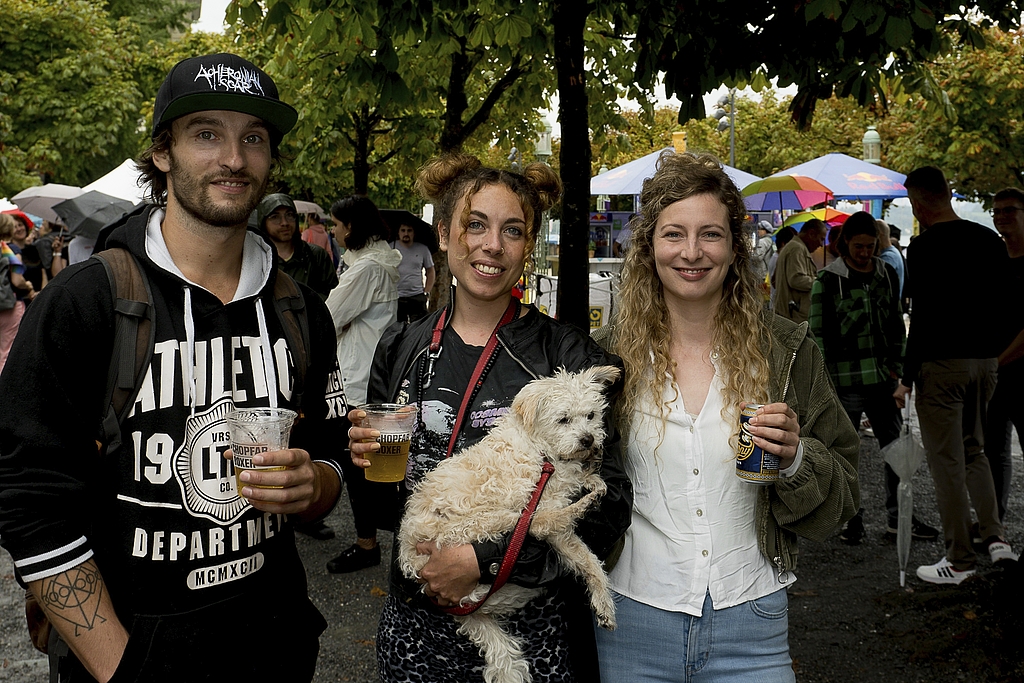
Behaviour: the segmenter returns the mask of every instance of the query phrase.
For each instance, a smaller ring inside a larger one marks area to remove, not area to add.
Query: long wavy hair
[[[739,404],[744,401],[766,403],[769,368],[762,341],[769,339],[767,325],[757,281],[750,266],[750,239],[743,229],[746,211],[741,194],[715,157],[710,155],[678,154],[667,151],[660,156],[655,175],[644,182],[641,198],[641,215],[633,223],[632,243],[624,261],[613,340],[614,350],[623,359],[626,371],[624,393],[616,405],[621,422],[626,426],[634,411],[642,405],[656,405],[660,411],[662,439],[669,404],[679,396],[679,389],[674,379],[675,363],[670,355],[671,335],[663,285],[657,274],[653,240],[654,230],[661,212],[671,204],[698,195],[712,195],[726,207],[735,257],[723,284],[723,294],[713,321],[712,348],[717,354],[717,366],[724,383],[723,419],[739,428]],[[670,380],[675,396],[666,401],[664,392],[666,377]]]

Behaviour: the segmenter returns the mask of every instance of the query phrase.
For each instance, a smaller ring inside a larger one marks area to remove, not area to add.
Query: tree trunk
[[[582,5],[576,0],[560,0],[553,3],[552,11],[559,103],[559,120],[561,124],[560,173],[563,184],[562,217],[560,236],[557,318],[589,332],[589,264],[588,260],[591,160],[584,55],[584,29],[590,5]]]
[[[364,105],[359,114],[352,117],[355,131],[355,138],[353,146],[353,194],[366,196],[368,192],[368,180],[370,171],[369,156],[369,149],[371,132],[374,125],[371,118],[368,106]]]

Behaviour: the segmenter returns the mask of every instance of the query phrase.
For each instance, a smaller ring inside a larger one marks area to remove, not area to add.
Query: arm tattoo
[[[93,560],[89,560],[61,574],[43,579],[40,601],[51,618],[58,618],[74,626],[75,637],[81,635],[81,631],[90,631],[99,624],[105,623],[107,619],[98,613],[105,587],[97,566]]]

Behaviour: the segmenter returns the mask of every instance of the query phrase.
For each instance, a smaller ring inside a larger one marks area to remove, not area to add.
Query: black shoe
[[[864,537],[864,528],[863,524],[862,513],[858,512],[859,513],[849,520],[840,535],[840,539],[845,543],[849,545],[859,545]]]
[[[911,533],[912,538],[918,540],[933,541],[939,538],[939,531],[935,528],[922,522],[916,516],[912,516]],[[898,530],[898,517],[888,517],[887,534],[896,535]]]
[[[321,520],[316,522],[306,523],[297,523],[294,527],[295,531],[306,535],[316,540],[329,540],[335,538],[335,532]]]
[[[347,573],[374,566],[379,565],[381,561],[380,545],[368,550],[363,548],[356,543],[325,564],[329,573]]]

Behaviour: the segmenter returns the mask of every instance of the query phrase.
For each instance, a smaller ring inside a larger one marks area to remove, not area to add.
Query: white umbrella
[[[60,218],[51,208],[56,204],[66,199],[74,198],[83,194],[84,190],[79,187],[53,183],[29,187],[10,198],[24,212],[35,215],[52,222],[57,222]]]
[[[910,403],[909,398],[906,402],[906,416],[900,436],[880,451],[885,461],[889,464],[900,479],[897,492],[898,514],[897,539],[897,551],[900,568],[900,586],[905,586],[906,569],[909,558],[911,539],[913,505],[912,478],[925,456],[925,449],[912,433],[910,422]]]
[[[305,214],[316,213],[322,217],[325,215],[324,209],[314,202],[302,200],[295,200],[294,202],[297,214]]]

